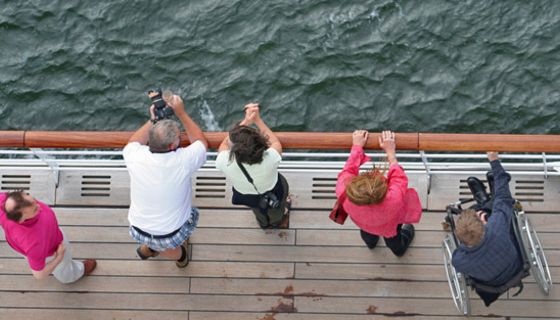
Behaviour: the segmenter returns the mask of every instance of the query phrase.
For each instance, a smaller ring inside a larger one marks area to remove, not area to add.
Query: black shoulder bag
[[[253,186],[255,190],[258,194],[259,198],[258,204],[262,212],[266,212],[268,208],[277,208],[280,206],[280,202],[277,197],[272,191],[268,191],[263,194],[259,192],[255,185],[254,186],[253,180],[243,165],[240,161],[236,159],[236,162],[246,178]]]

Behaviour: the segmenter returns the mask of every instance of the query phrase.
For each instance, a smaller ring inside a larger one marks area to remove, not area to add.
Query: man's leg
[[[193,207],[191,210],[191,215],[190,217],[181,228],[173,237],[156,241],[159,247],[166,248],[159,253],[163,256],[176,261],[177,267],[182,268],[186,267],[189,262],[189,254],[188,239],[195,230],[198,224],[199,212],[197,208]]]
[[[64,256],[62,260],[54,270],[53,275],[56,279],[65,284],[74,282],[81,278],[84,274],[85,268],[84,263],[80,261],[76,261],[72,259],[72,251],[70,243],[65,235],[64,237],[63,244],[65,248]]]

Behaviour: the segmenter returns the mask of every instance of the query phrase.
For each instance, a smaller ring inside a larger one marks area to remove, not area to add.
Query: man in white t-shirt
[[[167,102],[182,123],[191,144],[186,147],[180,147],[180,135],[178,122],[170,120],[155,121],[154,106],[150,108],[152,119],[134,133],[122,152],[131,180],[130,190],[131,200],[128,218],[130,223],[129,232],[134,239],[141,244],[137,249],[137,253],[142,260],[160,255],[176,261],[177,266],[181,268],[188,264],[188,238],[196,227],[198,220],[198,210],[192,206],[191,195],[191,175],[206,162],[207,142],[200,128],[185,111],[182,99],[174,94]]]

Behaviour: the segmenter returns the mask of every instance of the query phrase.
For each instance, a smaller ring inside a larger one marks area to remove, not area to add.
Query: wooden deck
[[[230,187],[220,174],[206,168],[194,179],[195,203],[200,209],[199,227],[191,239],[191,261],[187,269],[178,269],[173,262],[157,259],[142,262],[135,256],[136,245],[128,234],[127,208],[128,200],[128,177],[126,172],[63,172],[57,188],[47,173],[2,173],[1,189],[25,186],[36,197],[53,205],[61,226],[72,243],[75,258],[98,258],[98,267],[93,275],[70,285],[62,285],[52,278],[42,281],[33,280],[25,261],[10,249],[1,233],[0,252],[0,319],[186,319],[190,320],[211,319],[235,320],[240,319],[282,320],[309,319],[315,320],[410,319],[461,319],[452,302],[442,263],[441,240],[445,237],[440,225],[445,205],[465,192],[462,176],[434,177],[429,195],[426,176],[410,174],[411,184],[419,190],[425,211],[412,246],[403,258],[397,258],[382,244],[370,252],[362,242],[357,229],[350,220],[343,227],[332,223],[327,216],[334,199],[333,191],[336,173],[317,175],[285,170],[295,200],[289,230],[263,231],[258,226],[250,210],[229,205]],[[558,191],[560,184],[558,177],[525,177],[513,181],[512,187],[519,197],[526,197],[525,205],[544,245],[554,279],[560,279],[560,224]],[[473,299],[473,318],[512,319],[560,319],[560,292],[557,285],[548,297],[542,296],[532,278],[527,278],[525,290],[516,298],[506,295],[487,309],[479,299]]]

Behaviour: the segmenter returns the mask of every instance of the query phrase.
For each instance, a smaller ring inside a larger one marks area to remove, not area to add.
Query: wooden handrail
[[[477,151],[481,152],[489,150],[512,152],[547,152],[560,153],[560,135],[522,135],[500,134],[453,134],[431,133],[396,133],[397,149],[402,150],[445,151]],[[0,147],[37,148],[121,148],[125,146],[133,132],[129,131],[0,131]],[[334,150],[347,150],[351,147],[352,139],[350,132],[341,133],[313,132],[277,132],[276,134],[285,149]],[[228,132],[206,132],[205,135],[211,148],[217,148]],[[380,133],[371,133],[365,149],[379,149],[378,137]],[[185,133],[181,133],[182,145],[188,145],[189,141]]]

